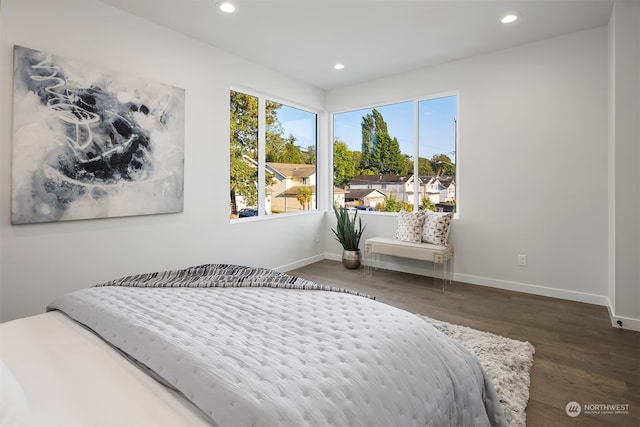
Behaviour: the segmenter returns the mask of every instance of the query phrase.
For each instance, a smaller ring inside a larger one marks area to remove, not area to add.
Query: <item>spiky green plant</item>
[[[358,215],[356,210],[352,218],[347,208],[341,207],[339,208],[334,206],[334,211],[337,221],[336,228],[332,230],[335,236],[335,238],[342,246],[345,250],[354,251],[359,250],[359,242],[366,226],[362,226],[361,219]],[[356,229],[356,219],[358,223],[358,227]]]

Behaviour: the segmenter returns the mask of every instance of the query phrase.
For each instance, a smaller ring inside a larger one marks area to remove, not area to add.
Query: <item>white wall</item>
[[[610,289],[608,234],[608,209],[602,198],[607,194],[608,110],[608,29],[595,29],[325,93],[92,0],[2,0],[0,30],[0,322],[40,312],[56,295],[126,274],[212,262],[253,264],[285,270],[324,257],[339,259],[340,247],[331,237],[332,213],[312,213],[230,225],[228,218],[228,90],[231,85],[257,90],[319,110],[339,111],[452,90],[460,90],[460,146],[458,150],[460,217],[455,220],[451,237],[456,248],[455,278],[463,281],[606,305],[610,296],[615,310],[638,319],[637,284],[631,282],[612,293]],[[12,48],[15,43],[186,88],[185,168],[185,211],[178,214],[10,226],[12,90]],[[395,216],[361,214],[367,225],[366,236],[394,233]],[[497,194],[512,194],[500,212],[483,190],[492,185],[501,186]],[[387,259],[388,267],[420,273],[425,269],[418,263]],[[329,169],[330,144],[318,146],[320,170]],[[332,199],[321,191],[318,204],[329,208]],[[519,253],[528,254],[528,267],[517,267]],[[320,141],[330,141],[325,126],[319,125]],[[616,276],[634,274],[628,264]],[[637,171],[637,163],[616,176]],[[627,76],[618,88],[635,83]],[[324,177],[318,188],[332,186]],[[625,139],[631,154],[634,139]]]
[[[607,204],[603,195],[607,194],[607,29],[603,27],[354,86],[327,92],[327,111],[332,112],[397,101],[412,97],[454,90],[459,90],[459,145],[457,155],[460,169],[457,181],[460,200],[460,216],[454,221],[451,238],[456,250],[454,266],[456,280],[606,305],[607,287]],[[368,222],[367,236],[380,233],[391,235],[397,226],[395,216],[371,217],[364,215]],[[390,258],[387,267],[419,272],[420,265]],[[340,250],[337,242],[329,241],[326,246],[330,257],[337,258]],[[489,194],[510,194],[505,200],[493,200],[487,196],[487,188],[496,186],[500,191],[489,190]],[[528,267],[518,267],[517,254],[528,255]]]
[[[284,269],[321,258],[324,252],[324,238],[316,242],[316,235],[325,231],[324,214],[316,213],[277,218],[265,222],[251,221],[240,224],[229,224],[228,163],[229,85],[260,90],[311,108],[323,110],[324,92],[265,69],[127,14],[94,0],[3,0],[0,21],[0,92],[0,234],[0,320],[4,321],[44,311],[45,305],[59,293],[84,287],[126,274],[184,267],[201,263],[224,262],[256,265]],[[12,48],[16,44],[80,60],[87,63],[133,74],[186,89],[185,162],[185,204],[183,213],[174,214],[12,226],[10,220],[12,125]]]
[[[640,149],[640,3],[625,1],[617,1],[614,5],[609,25],[609,193],[609,282],[608,293],[613,324],[618,320],[623,321],[623,327],[632,327],[640,331],[640,247]]]

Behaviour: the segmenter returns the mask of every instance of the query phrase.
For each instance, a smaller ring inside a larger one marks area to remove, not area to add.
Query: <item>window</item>
[[[347,207],[368,206],[377,211],[396,212],[402,209],[409,210],[424,209],[454,211],[457,205],[456,184],[457,108],[457,94],[443,97],[423,98],[405,102],[334,114],[333,119],[334,141],[333,175],[334,181],[334,204]],[[378,198],[364,198],[364,189],[377,190],[383,195]]]
[[[258,96],[231,90],[230,95],[230,215],[232,219],[316,209],[316,166],[317,114]]]
[[[257,215],[258,149],[258,98],[231,90],[230,103],[230,189],[232,218],[252,216]]]

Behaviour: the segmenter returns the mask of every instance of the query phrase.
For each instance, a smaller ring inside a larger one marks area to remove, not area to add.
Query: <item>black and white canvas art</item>
[[[82,62],[19,46],[14,47],[14,127],[13,150],[12,223],[17,224],[179,212],[183,211],[184,143],[184,89],[89,65]]]

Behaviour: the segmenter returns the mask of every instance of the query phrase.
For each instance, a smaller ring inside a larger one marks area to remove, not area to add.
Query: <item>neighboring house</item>
[[[273,174],[273,182],[269,185],[271,206],[269,213],[280,213],[307,210],[308,208],[316,206],[316,166],[308,164],[298,164],[267,162],[265,166],[268,173]],[[298,199],[299,190],[304,187],[311,188],[311,199],[307,206],[302,206]]]
[[[364,206],[374,208],[380,203],[385,202],[386,195],[378,189],[351,189],[346,191],[345,198],[345,206],[348,207]]]
[[[455,177],[449,176],[421,176],[421,181],[425,183],[424,188],[424,197],[428,197],[430,201],[434,204],[450,202],[456,200],[456,190]]]
[[[361,189],[377,190],[388,196],[393,194],[397,200],[412,204],[414,200],[414,179],[413,175],[381,174],[375,175],[359,175],[354,177],[349,184],[350,190],[363,190]]]
[[[338,187],[334,187],[333,194],[333,205],[339,207],[345,207],[346,199],[346,194],[348,190]]]
[[[440,195],[440,202],[450,202],[455,200],[456,196],[456,187],[455,178],[450,176],[439,176],[438,179],[441,188]]]
[[[316,186],[295,185],[276,195],[272,199],[272,211],[275,213],[289,212],[314,209],[315,205]],[[298,198],[299,190],[305,187],[311,189],[311,200],[309,200],[305,206],[302,206]],[[274,201],[278,203],[273,204]]]

